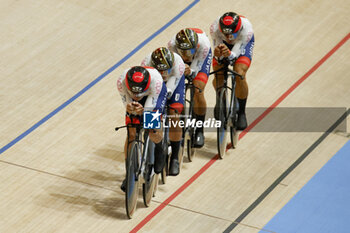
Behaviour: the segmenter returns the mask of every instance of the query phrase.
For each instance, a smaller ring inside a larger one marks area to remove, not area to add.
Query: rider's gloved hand
[[[220,57],[222,55],[221,52],[220,46],[216,46],[214,50],[214,57]]]
[[[185,64],[185,68],[184,75],[188,77],[189,76],[191,75],[192,71],[189,65],[187,64]]]
[[[231,55],[231,51],[226,45],[222,44],[220,48],[221,49],[221,53],[223,57],[229,57]]]

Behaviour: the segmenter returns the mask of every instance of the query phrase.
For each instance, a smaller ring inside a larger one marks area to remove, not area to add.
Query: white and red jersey
[[[208,37],[205,32],[200,29],[194,28],[189,28],[196,32],[198,36],[198,42],[195,54],[191,63],[190,68],[195,77],[198,73],[200,71],[203,69],[203,66],[209,55],[210,57],[209,59],[211,59],[211,47],[210,41]],[[177,53],[178,53],[176,45],[176,35],[174,35],[172,39],[168,42],[168,47],[172,52]],[[210,68],[210,63],[209,66]]]
[[[177,87],[183,75],[184,75],[185,65],[182,59],[179,55],[174,53],[174,61],[173,66],[171,69],[170,73],[162,76],[167,88],[167,92],[170,93],[168,97],[172,96],[172,95]],[[147,55],[143,61],[142,60],[141,66],[152,66],[152,60],[151,56],[152,54],[151,52],[148,56]]]
[[[149,79],[150,77],[150,84],[147,90],[145,91],[144,96],[147,97],[144,105],[144,109],[148,111],[154,111],[158,110],[162,111],[165,105],[166,98],[166,88],[161,75],[155,68],[151,67],[145,67],[150,74]],[[133,102],[132,96],[130,95],[125,83],[126,75],[129,69],[126,69],[121,76],[117,79],[117,86],[120,96],[121,94],[122,101],[125,106],[129,103]]]
[[[242,27],[237,37],[230,40],[230,39],[226,38],[224,34],[220,31],[219,24],[220,17],[217,18],[213,23],[210,28],[210,32],[213,43],[214,48],[223,43],[224,41],[229,44],[233,45],[233,49],[232,47],[231,52],[230,59],[232,59],[237,58],[241,53],[245,53],[243,51],[248,43],[253,37],[254,33],[253,30],[252,25],[248,19],[243,16],[240,16],[242,23]]]

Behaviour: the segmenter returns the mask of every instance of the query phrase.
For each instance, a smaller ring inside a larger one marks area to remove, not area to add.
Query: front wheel
[[[228,107],[227,108],[228,103],[227,90],[225,89],[221,89],[218,94],[218,98],[217,101],[216,106],[218,109],[218,119],[221,123],[220,127],[217,128],[217,142],[218,154],[220,158],[222,160],[226,153],[227,135],[228,127],[227,127]]]
[[[127,159],[126,180],[126,185],[125,200],[127,217],[131,219],[136,209],[137,203],[139,184],[138,174],[139,164],[141,153],[141,148],[140,148],[138,143],[136,142],[132,142],[130,146],[130,148]]]

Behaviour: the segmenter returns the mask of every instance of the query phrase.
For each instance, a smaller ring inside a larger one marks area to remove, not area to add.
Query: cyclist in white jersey
[[[185,63],[185,76],[193,77],[193,83],[195,87],[194,100],[194,118],[198,121],[205,121],[207,106],[204,94],[204,91],[209,75],[212,57],[210,41],[203,30],[196,28],[185,28],[179,32],[169,41],[168,45],[169,49],[175,53],[177,53],[181,56]],[[204,139],[203,127],[197,127],[195,134],[195,139],[194,146],[198,148],[203,147],[204,143]]]
[[[244,79],[236,78],[236,94],[239,104],[237,127],[240,130],[244,130],[247,126],[247,122],[245,112],[246,103],[248,95],[248,85],[246,80],[246,74],[250,66],[252,59],[254,44],[254,34],[252,26],[248,19],[233,12],[228,12],[219,17],[218,17],[210,27],[210,33],[212,38],[214,49],[213,70],[217,70],[221,68],[220,60],[225,57],[234,62],[234,70],[239,74],[244,76]],[[214,89],[218,89],[223,82],[223,76],[219,72],[213,80]],[[217,81],[219,86],[215,86]]]
[[[122,101],[126,109],[126,119],[125,117],[126,124],[134,123],[135,124],[141,124],[143,118],[142,116],[144,111],[157,111],[162,114],[166,101],[166,87],[160,74],[157,70],[151,67],[135,66],[124,71],[117,81],[117,87],[122,99]],[[155,173],[160,173],[164,167],[165,161],[165,155],[163,154],[162,139],[162,130],[149,130],[149,137],[155,144],[155,154],[154,169]],[[128,128],[129,142],[135,140],[136,132],[136,128]],[[126,161],[127,149],[128,142],[126,137],[124,151]],[[120,188],[125,192],[125,178]]]
[[[167,48],[161,47],[155,50],[150,54],[142,61],[142,65],[155,67],[159,71],[162,76],[163,80],[166,84],[167,92],[167,100],[169,119],[174,124],[170,124],[169,133],[169,137],[172,151],[170,161],[169,171],[169,175],[174,176],[178,175],[180,171],[179,168],[179,163],[178,156],[180,149],[180,144],[182,137],[182,130],[178,123],[179,121],[179,114],[181,114],[183,110],[184,103],[185,83],[185,79],[184,74],[185,66],[183,61],[179,55],[172,52]]]

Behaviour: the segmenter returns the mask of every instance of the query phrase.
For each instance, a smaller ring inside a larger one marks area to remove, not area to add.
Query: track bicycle
[[[216,74],[222,71],[223,79],[223,85],[217,88],[216,93],[216,106],[214,110],[215,119],[221,122],[221,126],[217,128],[217,142],[218,154],[221,160],[225,156],[227,144],[227,138],[228,126],[230,129],[230,135],[231,145],[234,149],[237,145],[238,139],[237,129],[237,125],[238,101],[235,95],[236,80],[236,76],[243,80],[244,77],[228,67],[233,65],[235,61],[230,61],[226,58],[225,58],[218,62],[224,65],[223,67],[216,71],[211,72],[210,75]],[[218,78],[216,78],[216,86],[218,87]]]
[[[191,76],[185,76],[185,92],[184,113],[183,111],[182,119],[185,123],[185,127],[183,129],[183,138],[181,143],[182,151],[186,150],[188,159],[191,163],[193,159],[195,154],[195,149],[194,145],[195,139],[195,132],[196,128],[194,127],[189,127],[186,123],[187,122],[191,122],[193,118],[194,112],[194,97],[195,89],[198,89],[200,93],[202,90],[194,85],[193,83],[194,75],[189,75]]]
[[[136,130],[135,140],[129,142],[129,130],[127,130],[128,134],[127,136],[128,140],[127,154],[126,165],[126,189],[125,196],[126,212],[129,219],[131,219],[136,209],[138,197],[139,189],[139,185],[142,184],[143,201],[145,206],[148,207],[152,199],[158,178],[153,169],[154,161],[154,143],[150,140],[149,135],[149,130],[144,130],[142,124],[132,124],[114,128],[117,131],[122,128],[135,128]]]

